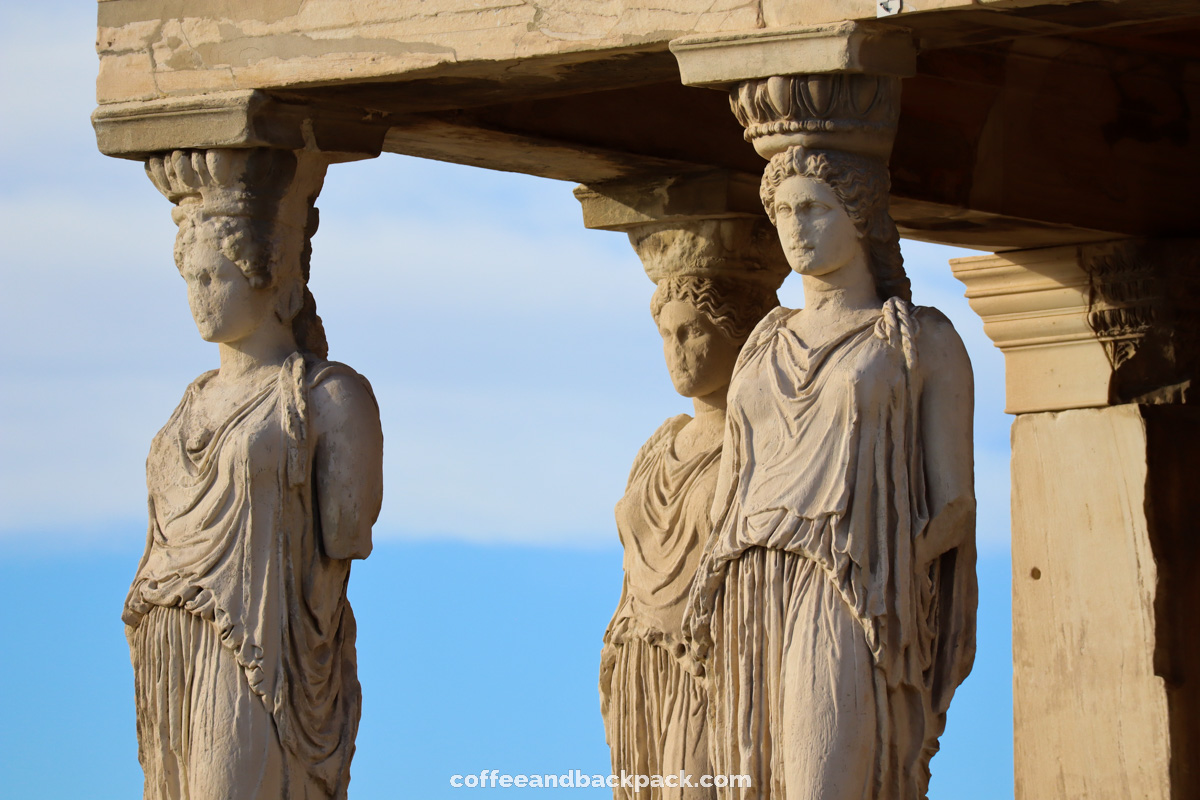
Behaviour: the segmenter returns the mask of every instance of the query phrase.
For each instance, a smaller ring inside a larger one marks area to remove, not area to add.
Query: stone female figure
[[[866,156],[790,148],[770,159],[761,193],[793,270],[803,277],[805,308],[774,310],[757,327],[742,350],[732,381],[711,541],[690,598],[688,629],[709,652],[710,744],[716,773],[750,774],[753,788],[730,790],[729,796],[798,800],[916,800],[923,798],[950,698],[973,664],[976,597],[972,460],[972,378],[966,353],[948,321],[934,309],[912,307],[894,225],[887,213],[887,166]]]
[[[600,683],[602,706],[614,773],[677,776],[682,771],[696,781],[709,772],[706,734],[707,698],[682,635],[682,610],[710,528],[710,515],[725,419],[725,396],[737,353],[755,323],[777,303],[772,288],[730,277],[677,274],[660,280],[650,307],[663,341],[665,358],[674,387],[681,395],[693,398],[695,416],[680,415],[665,421],[642,447],[633,464],[625,494],[615,507],[618,530],[624,549],[625,578],[620,602],[605,636]],[[643,789],[635,796],[630,789],[615,788],[616,797],[681,798],[712,798],[712,789],[666,786]]]
[[[345,797],[361,704],[355,657],[355,623],[345,595],[351,560],[369,555],[371,527],[380,509],[382,440],[376,404],[367,381],[347,366],[327,361],[323,329],[306,286],[315,201],[325,166],[286,151],[248,149],[174,153],[148,162],[148,172],[158,188],[177,204],[176,262],[187,285],[189,305],[202,338],[218,345],[221,367],[196,379],[153,442],[147,464],[150,521],[146,548],[123,611],[135,675],[139,755],[145,774],[145,798],[157,800],[321,800]]]

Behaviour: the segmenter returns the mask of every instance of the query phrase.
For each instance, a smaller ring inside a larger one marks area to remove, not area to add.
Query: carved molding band
[[[1103,342],[1113,370],[1109,394],[1111,403],[1185,403],[1194,400],[1192,385],[1200,366],[1200,323],[1194,310],[1200,297],[1200,248],[1194,240],[1128,240],[1081,247],[1081,264],[1089,279],[1090,293],[1087,320],[1092,331]]]
[[[1013,252],[950,260],[954,274],[966,287],[966,298],[982,320],[985,333],[1005,355],[1006,412],[1016,414],[1103,406],[1107,404],[1110,366],[1104,350],[1087,323],[1089,281],[1079,264],[1079,250],[1076,246]]]
[[[1200,247],[1192,240],[1128,240],[1098,244],[1010,252],[950,261],[955,274],[967,287],[967,299],[983,320],[985,332],[1006,357],[1007,411],[1015,414],[1133,403],[1191,403],[1192,383],[1200,365],[1200,324],[1192,310],[1200,296]]]
[[[894,77],[849,73],[773,77],[740,83],[730,94],[731,110],[745,129],[744,136],[765,159],[791,146],[797,145],[812,149],[835,149],[886,159],[890,153],[899,114],[900,79]]]

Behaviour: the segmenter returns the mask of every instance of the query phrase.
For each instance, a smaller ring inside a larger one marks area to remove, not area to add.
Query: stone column
[[[1186,485],[1200,470],[1200,418],[1190,404],[1197,356],[1195,243],[1142,241],[1048,249],[959,260],[953,264],[989,334],[1006,355],[1008,411],[1019,416],[1013,428],[1013,513],[1016,790],[1019,800],[1132,797],[1177,800],[1200,795],[1200,638],[1194,618],[1200,611],[1200,537],[1191,532],[1200,513],[1200,495]],[[671,43],[685,84],[730,90],[732,109],[759,153],[766,157],[791,144],[888,158],[898,115],[899,80],[915,71],[915,49],[903,32],[862,23],[680,39]]]
[[[1149,798],[1171,800],[1200,796],[1200,549],[1200,493],[1191,485],[1200,471],[1200,414],[1194,404],[1200,352],[1200,322],[1193,308],[1200,297],[1200,243],[1193,241],[1126,241],[1004,253],[951,261],[989,335],[1006,356],[1007,411],[1017,416],[1012,431],[1012,525],[1016,794],[1018,800]]]
[[[970,370],[959,338],[935,310],[914,310],[888,205],[890,156],[899,118],[901,79],[915,72],[915,46],[908,30],[852,22],[672,41],[684,84],[726,89],[745,138],[768,163],[761,191],[794,270],[804,276],[806,312],[767,324],[755,374],[741,373],[760,423],[730,424],[731,435],[747,443],[714,551],[726,540],[802,556],[829,572],[846,602],[801,619],[787,617],[784,639],[806,642],[803,655],[789,654],[772,619],[739,609],[719,643],[714,623],[714,712],[709,732],[732,764],[763,776],[774,796],[917,798],[926,795],[930,766],[953,694],[973,664],[976,602]],[[862,364],[883,365],[857,343],[822,340],[828,331],[873,324],[880,340],[893,317],[903,319],[902,370],[870,366],[837,378],[836,353],[864,353]],[[883,449],[844,456],[833,441],[806,434],[823,411],[844,397],[851,416],[831,423],[832,437],[859,430],[863,439],[887,440],[896,430],[921,431],[894,448],[906,461],[888,461]],[[852,613],[872,643],[869,665],[840,646],[802,638],[844,613]],[[771,524],[745,521],[769,512],[797,519],[835,520],[800,546]],[[878,713],[835,711],[849,675],[875,682]],[[753,653],[762,634],[781,654],[751,682],[741,653]],[[879,428],[859,427],[872,414],[863,399],[874,392],[901,392],[908,393],[881,413]],[[825,514],[811,487],[841,483],[854,501]],[[825,560],[825,553],[869,553],[844,572]],[[771,501],[742,502],[762,485],[784,489]],[[860,500],[873,497],[887,513],[854,511]],[[773,460],[772,448],[804,454],[793,462]],[[788,406],[802,391],[778,386],[804,384],[803,412]],[[841,220],[854,226],[853,238],[832,233]],[[858,604],[865,596],[885,597],[867,613]],[[831,256],[825,245],[837,238],[846,248]],[[744,553],[725,545],[743,570]],[[778,342],[799,342],[791,357]],[[889,630],[874,641],[872,625]],[[762,523],[769,535],[751,532]],[[775,706],[772,691],[786,700]],[[792,586],[798,598],[808,589]]]
[[[692,415],[675,415],[663,422],[636,454],[623,497],[616,504],[617,533],[624,549],[624,576],[614,614],[605,634],[600,661],[600,698],[613,773],[714,774],[708,741],[705,665],[686,632],[686,605],[712,531],[711,516],[725,431],[727,393],[738,355],[754,328],[779,304],[775,292],[790,270],[777,237],[759,202],[757,177],[715,170],[650,176],[577,188],[587,227],[626,232],[649,277],[657,286],[648,308],[660,336],[651,337],[663,353],[665,372],[680,395],[691,399]],[[716,797],[710,789],[684,793],[697,800]]]
[[[308,284],[312,237],[317,225],[316,201],[328,164],[378,155],[385,128],[375,122],[277,99],[256,90],[101,107],[93,118],[102,152],[142,162],[154,186],[174,205],[176,265],[188,285],[188,304],[200,336],[220,353],[220,368],[192,381],[175,413],[152,442],[147,464],[149,522],[146,548],[122,613],[133,665],[139,751],[147,797],[345,797],[361,708],[353,616],[346,594],[352,560],[368,557],[382,497],[382,437],[376,401],[366,380],[344,364],[327,361],[328,343]]]

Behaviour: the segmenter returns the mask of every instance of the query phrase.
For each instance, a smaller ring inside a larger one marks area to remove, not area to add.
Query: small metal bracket
[[[876,0],[877,8],[877,17],[884,17],[899,14],[902,10],[903,0]]]

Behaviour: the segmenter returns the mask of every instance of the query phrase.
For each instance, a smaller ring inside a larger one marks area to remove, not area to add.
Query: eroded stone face
[[[741,343],[734,340],[723,331],[703,312],[685,301],[673,300],[664,305],[657,315],[656,323],[663,341],[664,355],[670,377],[677,392],[686,397],[706,396],[726,387]]]
[[[797,274],[818,276],[827,275],[843,267],[862,253],[861,236],[835,194],[827,184],[805,177],[795,176],[785,180],[776,191],[774,203],[774,214],[781,242],[791,267]]]
[[[259,326],[270,320],[270,314],[275,311],[277,293],[252,286],[251,280],[234,261],[221,252],[222,234],[213,220],[200,223],[186,223],[191,232],[181,231],[179,236],[186,239],[177,249],[182,254],[181,275],[187,283],[189,307],[200,334],[205,341],[216,343],[236,343],[252,336]],[[283,318],[289,323],[295,312]]]

